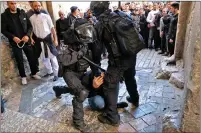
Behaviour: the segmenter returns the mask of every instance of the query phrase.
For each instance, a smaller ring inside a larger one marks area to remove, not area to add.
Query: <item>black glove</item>
[[[82,51],[78,51],[78,53],[77,58],[80,59],[84,56],[83,52]]]

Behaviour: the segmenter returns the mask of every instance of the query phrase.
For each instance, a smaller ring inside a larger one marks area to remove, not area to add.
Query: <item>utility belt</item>
[[[84,75],[84,73],[88,70],[84,69],[86,70],[78,70],[78,62],[69,66],[65,66],[58,69],[60,69],[59,76],[60,77],[62,77],[64,73],[69,72],[67,71],[72,71],[79,74],[80,75]],[[62,70],[61,71],[61,69],[62,69]]]

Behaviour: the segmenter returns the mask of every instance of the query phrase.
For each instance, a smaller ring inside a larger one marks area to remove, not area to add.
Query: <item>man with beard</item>
[[[34,10],[34,14],[28,19],[30,20],[33,27],[33,31],[36,37],[35,41],[37,45],[41,45],[42,51],[42,60],[44,65],[47,70],[47,74],[44,76],[54,76],[53,81],[59,80],[58,79],[58,68],[59,70],[58,62],[56,57],[58,54],[58,50],[57,52],[56,46],[58,46],[58,42],[56,32],[53,25],[50,15],[45,13],[41,11],[41,3],[36,1],[34,1],[33,4]],[[53,40],[52,38],[53,35]]]
[[[117,110],[118,89],[117,87],[123,76],[125,79],[125,83],[130,97],[127,97],[127,100],[137,107],[139,104],[139,97],[137,89],[137,86],[135,78],[134,79],[135,73],[136,55],[130,56],[123,56],[123,55],[120,51],[120,50],[115,43],[115,39],[111,33],[106,26],[110,20],[110,14],[114,14],[109,8],[109,4],[111,4],[107,1],[95,1],[90,3],[90,8],[98,20],[98,22],[95,26],[95,27],[97,31],[99,40],[104,44],[108,52],[108,60],[109,58],[107,72],[104,77],[103,89],[104,93],[105,100],[106,106],[104,112],[97,117],[100,122],[115,126],[119,125],[120,121],[120,117]],[[104,21],[104,20],[108,20],[109,21]]]
[[[41,54],[42,50],[40,43],[36,42],[35,44],[36,37],[34,33],[32,32],[30,37],[31,41],[31,43],[33,46],[33,48],[35,56],[37,69],[37,72],[39,72],[39,58]],[[35,14],[33,4],[34,1],[29,1],[29,4],[31,8],[31,9],[26,13],[28,18],[29,20],[31,16]],[[48,12],[46,10],[42,9],[41,8],[41,12],[46,13],[44,14],[48,14]]]

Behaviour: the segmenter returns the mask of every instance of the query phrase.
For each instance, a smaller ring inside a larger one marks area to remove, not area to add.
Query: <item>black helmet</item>
[[[94,16],[96,16],[96,17],[100,15],[105,11],[110,8],[109,7],[110,2],[108,1],[91,1],[90,6],[91,11],[92,11]]]

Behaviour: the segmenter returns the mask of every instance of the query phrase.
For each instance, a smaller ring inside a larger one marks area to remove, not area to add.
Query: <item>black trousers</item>
[[[161,39],[161,51],[164,52],[162,53],[167,52],[166,41],[166,36],[164,34]]]
[[[166,39],[166,48],[168,53],[169,53],[169,49],[168,44],[169,46],[169,41],[167,32],[163,32],[166,33],[164,35]]]
[[[29,45],[25,45],[22,49],[17,47],[18,46],[13,46],[12,48],[14,56],[16,60],[20,76],[22,77],[26,77],[24,66],[23,59],[23,55],[22,50],[23,50],[28,60],[31,71],[31,74],[34,75],[37,73],[36,61],[34,56],[35,56],[34,54],[33,47]]]
[[[36,64],[35,64],[37,68],[37,72],[39,72],[39,58],[41,54],[42,50],[40,42],[40,39],[39,41],[35,35],[33,35],[33,40],[34,38],[35,44],[33,46],[34,56],[35,54],[35,60]]]
[[[161,44],[159,29],[158,31],[156,27],[151,27],[149,30],[149,39],[148,43],[150,48],[152,48],[152,42],[154,39],[154,48],[156,49],[160,48],[160,42]]]
[[[168,47],[170,55],[171,57],[174,53],[175,43],[175,40],[173,43],[169,43],[169,39],[168,41]]]
[[[1,97],[1,113],[4,113],[5,111],[4,102],[2,96]]]
[[[171,43],[168,41],[170,40],[168,34],[166,32],[166,44],[167,50],[171,57],[174,53],[175,44],[175,40],[173,43]]]
[[[149,34],[149,30],[146,25],[145,28],[141,29],[140,34],[141,34],[143,38],[145,43],[145,47],[148,48],[148,44]]]
[[[119,115],[117,109],[117,105],[119,88],[117,88],[118,85],[122,76],[124,77],[127,90],[133,102],[137,102],[139,99],[139,94],[138,94],[136,81],[134,75],[135,77],[135,70],[136,56],[134,59],[135,64],[131,67],[116,67],[109,65],[107,71],[106,75],[105,73],[103,88],[105,100],[106,105],[105,112],[105,113],[110,120],[114,122],[118,122],[120,120]]]
[[[84,115],[83,104],[84,100],[88,97],[89,92],[90,91],[86,89],[85,86],[82,85],[81,77],[83,76],[83,73],[77,73],[70,70],[66,70],[63,77],[65,81],[68,85],[71,90],[73,91],[70,93],[74,95],[72,102],[73,108],[73,122],[74,124],[79,126],[83,126],[84,122]]]
[[[159,30],[155,29],[154,38],[154,48],[156,49],[160,48],[161,44],[160,46],[161,42],[160,34]]]

